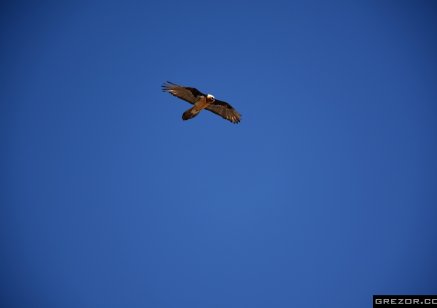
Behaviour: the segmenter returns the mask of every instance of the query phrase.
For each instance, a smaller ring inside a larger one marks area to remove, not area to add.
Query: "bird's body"
[[[192,118],[196,116],[201,110],[205,109],[209,106],[214,103],[214,97],[210,95],[206,95],[208,96],[200,96],[194,104],[194,106],[185,112],[184,112],[182,116],[183,120],[187,120]]]
[[[193,104],[193,107],[184,112],[182,116],[182,120],[187,120],[193,118],[197,115],[204,109],[208,110],[214,113],[219,115],[225,119],[233,123],[237,123],[240,122],[241,115],[229,104],[223,101],[217,100],[213,95],[209,94],[205,94],[196,89],[196,88],[180,86],[170,82],[166,82],[168,83],[163,84],[163,91],[171,94],[192,104]]]

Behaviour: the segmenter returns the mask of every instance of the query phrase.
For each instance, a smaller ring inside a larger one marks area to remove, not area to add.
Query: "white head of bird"
[[[207,94],[207,100],[208,100],[212,102],[216,101],[215,100],[215,97],[213,95],[209,94]]]

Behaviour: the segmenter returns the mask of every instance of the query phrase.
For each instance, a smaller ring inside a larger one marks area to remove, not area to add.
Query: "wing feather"
[[[162,90],[169,93],[173,95],[192,104],[194,104],[201,96],[205,96],[205,94],[204,94],[195,88],[190,87],[186,87],[175,84],[171,82],[168,81],[162,85]]]
[[[241,116],[242,115],[236,111],[231,105],[226,102],[222,101],[216,99],[213,104],[212,104],[206,108],[208,110],[235,124],[240,122]]]

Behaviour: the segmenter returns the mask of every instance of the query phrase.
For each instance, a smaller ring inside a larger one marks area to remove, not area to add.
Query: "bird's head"
[[[212,102],[216,101],[215,100],[215,97],[213,95],[209,94],[207,94],[207,99],[211,101]]]

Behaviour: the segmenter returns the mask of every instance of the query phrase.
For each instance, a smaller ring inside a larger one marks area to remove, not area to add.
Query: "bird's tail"
[[[192,118],[193,118],[198,115],[200,111],[195,109],[195,107],[193,107],[189,109],[183,113],[182,118],[184,120],[188,120]]]

